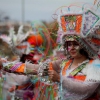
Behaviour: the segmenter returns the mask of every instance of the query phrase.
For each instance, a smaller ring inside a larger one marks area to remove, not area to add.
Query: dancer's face
[[[67,49],[68,51],[72,58],[73,56],[73,58],[81,56],[80,52],[79,54],[80,49],[80,45],[75,41],[68,41],[67,44]]]

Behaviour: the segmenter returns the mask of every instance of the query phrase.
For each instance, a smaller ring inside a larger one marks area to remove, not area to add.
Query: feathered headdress
[[[11,39],[11,43],[10,46],[14,52],[15,53],[20,56],[24,53],[25,54],[29,54],[30,50],[29,47],[30,49],[30,44],[26,41],[25,43],[25,39],[27,39],[27,37],[31,34],[29,32],[25,33],[23,31],[23,26],[20,26],[18,30],[18,34],[15,34],[14,28],[12,26],[12,29],[11,27],[9,31],[10,35],[9,35]]]

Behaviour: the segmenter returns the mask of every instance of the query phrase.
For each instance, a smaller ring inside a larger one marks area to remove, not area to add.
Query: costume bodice
[[[62,95],[60,95],[61,97],[60,96],[61,100],[81,100],[81,98],[83,98],[87,95],[80,95],[72,92],[64,88],[63,87],[63,80],[62,76],[75,79],[75,80],[84,81],[85,81],[86,77],[86,70],[85,72],[87,65],[90,61],[88,60],[85,61],[80,64],[79,65],[77,68],[73,69],[69,69],[69,67],[72,63],[72,60],[68,60],[70,61],[66,61],[62,62],[61,67],[62,68],[61,72],[60,76],[61,74],[60,88],[60,93],[58,93]],[[80,70],[81,66],[83,66],[84,65],[85,66],[81,69]],[[73,72],[74,73],[77,72],[74,76]]]

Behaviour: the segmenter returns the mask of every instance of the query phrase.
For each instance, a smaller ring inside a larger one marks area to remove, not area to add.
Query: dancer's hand
[[[48,73],[50,79],[55,82],[60,82],[60,75],[54,70],[49,70]]]

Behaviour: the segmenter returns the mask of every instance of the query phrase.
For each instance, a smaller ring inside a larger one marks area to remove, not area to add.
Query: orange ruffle
[[[63,76],[66,75],[66,70],[67,70],[69,66],[72,61],[73,60],[68,60],[70,61],[66,62],[65,66],[62,71],[62,74]]]

